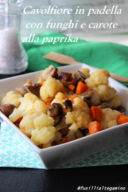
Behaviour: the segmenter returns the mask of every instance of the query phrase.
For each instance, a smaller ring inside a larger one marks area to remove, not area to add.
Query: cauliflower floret
[[[9,117],[9,118],[12,122],[16,122],[17,120],[23,116],[21,111],[16,108],[15,108]]]
[[[34,118],[38,115],[36,114],[30,114],[32,115],[28,115],[24,116],[19,125],[21,131],[26,135],[30,137],[31,137],[31,133],[34,128],[35,130],[34,120],[33,122]]]
[[[85,80],[88,87],[92,89],[96,86],[95,85],[92,80],[90,76],[89,78],[88,78]]]
[[[67,97],[61,92],[58,92],[55,97],[56,98],[52,101],[52,105],[54,103],[61,103],[59,104],[63,105],[63,103]]]
[[[90,70],[87,68],[82,68],[78,70],[83,73],[87,79],[90,75]]]
[[[111,107],[113,108],[117,108],[117,107],[121,106],[122,102],[122,99],[120,95],[115,95],[111,101],[109,102]]]
[[[107,109],[102,109],[103,113],[103,118],[101,122],[100,121],[103,130],[104,129],[105,129],[110,127],[118,125],[117,124],[117,119],[120,113],[121,112],[119,112],[115,110],[109,109],[111,108],[105,108]]]
[[[22,132],[23,131],[26,135],[30,135],[31,137],[31,133],[33,129],[40,129],[44,127],[51,126],[55,125],[54,124],[54,119],[43,113],[39,114],[41,113],[32,113],[34,114],[29,114],[25,115],[21,121],[19,126]]]
[[[9,91],[2,100],[1,103],[2,105],[7,104],[12,104],[16,106],[17,108],[19,106],[20,102],[20,100],[18,100],[22,97],[21,96],[20,94],[17,94],[13,91]]]
[[[116,90],[113,88],[106,85],[100,85],[96,88],[95,88],[97,92],[98,92],[100,97],[102,101],[108,101],[114,98],[115,94],[116,94]]]
[[[20,99],[21,104],[20,105],[18,108],[14,109],[14,110],[10,116],[9,115],[9,119],[13,122],[14,122],[21,117],[27,114],[31,114],[36,112],[40,112],[47,113],[48,107],[43,101],[39,100],[39,98],[33,94],[31,93],[26,93],[28,94],[24,94],[26,95]]]
[[[37,112],[42,112],[46,114],[48,110],[48,107],[43,101],[39,100],[37,101],[33,104],[34,111]]]
[[[77,98],[74,98],[73,110],[76,110],[74,111],[79,110],[86,111],[88,114],[89,112],[90,111],[87,103],[83,101],[80,97],[75,97]]]
[[[82,134],[75,123],[73,124],[69,127],[69,132],[67,136],[65,137],[68,138],[69,140],[73,140],[79,138],[83,136]]]
[[[85,103],[82,99],[78,98],[76,98],[75,97],[73,106],[73,110],[72,112],[68,112],[66,115],[66,124],[76,124],[77,126],[77,128],[86,127],[87,127],[89,122],[91,121],[91,118],[89,108],[87,104],[88,103]]]
[[[53,68],[54,70],[54,66],[50,65],[49,67],[44,70],[41,74],[38,82],[41,83],[42,81],[47,79],[48,77],[48,75]]]
[[[49,126],[53,126],[54,124],[54,119],[51,117],[50,117],[47,115],[43,113],[40,114],[40,115],[35,118],[34,117],[34,122],[35,128],[42,129],[40,128],[47,126],[45,127]]]
[[[32,135],[31,140],[37,145],[45,144],[45,145],[50,142],[52,142],[53,138],[54,140],[56,129],[55,131],[55,127],[51,127],[51,126],[49,127],[44,127],[39,130],[40,129],[36,129],[32,131]]]
[[[108,78],[110,75],[108,71],[104,69],[100,69],[98,70],[97,70],[91,74],[91,79],[95,86],[102,85],[100,84],[107,85],[108,85]]]
[[[63,92],[64,90],[63,84],[58,80],[55,79],[51,77],[49,77],[44,83],[43,85],[40,89],[40,95],[42,100],[46,101],[50,98],[53,98],[56,94],[58,92]]]

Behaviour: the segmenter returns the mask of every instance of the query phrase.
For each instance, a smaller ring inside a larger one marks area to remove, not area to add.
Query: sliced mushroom
[[[50,107],[48,111],[48,115],[52,117],[59,116],[59,115],[63,115],[63,110],[61,104],[57,103],[53,103]]]
[[[73,108],[72,103],[70,100],[65,100],[63,104],[64,104],[64,109],[66,109],[66,112],[71,112]]]
[[[38,97],[39,97],[40,93],[39,95],[41,85],[38,83],[31,85],[26,85],[25,88],[26,91],[32,93]]]
[[[50,76],[54,78],[57,78],[58,76],[58,72],[57,68],[53,67],[54,68],[51,68],[47,74],[46,76],[45,74],[45,79],[46,79]]]
[[[66,137],[69,131],[69,126],[66,127],[58,131],[62,134],[63,139],[65,137]]]
[[[113,108],[116,110],[122,113],[125,113],[125,108],[122,106],[117,107],[119,108]]]
[[[85,82],[86,77],[85,76],[82,72],[78,71],[74,74],[73,79],[74,81],[74,85],[75,84],[79,81]]]
[[[57,126],[60,122],[62,120],[62,116],[60,115],[53,117],[54,119],[54,126]]]
[[[63,82],[70,82],[72,79],[72,74],[67,72],[59,72],[58,75],[58,79]]]
[[[48,111],[48,115],[54,118],[54,125],[56,126],[61,120],[63,116],[63,109],[61,105],[62,104],[57,103],[53,103],[50,107]]]
[[[84,135],[82,136],[86,136],[87,135],[89,131],[88,132],[88,128],[79,128],[80,132]]]
[[[89,106],[95,105],[99,105],[101,101],[100,102],[100,97],[97,91],[93,90],[89,90],[85,92],[83,100],[88,103]]]
[[[48,69],[43,72],[43,79],[45,79],[45,81],[48,77],[52,76],[50,77],[57,78],[58,76],[58,69],[52,66],[51,65]]]
[[[111,108],[111,105],[109,103],[105,102],[104,102],[99,105],[97,106],[100,108]]]
[[[14,105],[10,104],[5,104],[0,107],[0,111],[4,113],[8,118],[9,116],[13,111],[15,107]]]

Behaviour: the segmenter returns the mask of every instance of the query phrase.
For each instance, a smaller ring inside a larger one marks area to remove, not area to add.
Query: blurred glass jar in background
[[[20,38],[20,30],[21,16],[22,10],[21,12],[22,4],[23,0],[0,0],[0,74],[16,74],[25,71],[28,65],[27,56],[21,43]]]

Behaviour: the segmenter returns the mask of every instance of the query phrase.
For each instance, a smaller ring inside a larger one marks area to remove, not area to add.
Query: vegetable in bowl
[[[124,115],[125,110],[122,106],[122,100],[121,96],[117,93],[115,89],[109,86],[109,72],[103,69],[97,70],[90,74],[89,69],[85,68],[80,69],[76,72],[62,72],[56,68],[51,66],[44,70],[36,83],[33,83],[29,80],[21,87],[7,93],[3,98],[1,102],[1,111],[26,135],[38,146],[41,148],[44,148],[60,144],[74,140],[103,130],[120,124],[128,122],[128,117]]]

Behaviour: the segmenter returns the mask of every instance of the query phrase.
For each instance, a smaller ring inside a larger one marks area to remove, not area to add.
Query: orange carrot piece
[[[45,104],[49,106],[51,106],[51,101],[46,101]]]
[[[72,91],[76,90],[75,89],[75,85],[71,84],[67,85],[67,87]]]
[[[46,105],[51,106],[52,100],[53,102],[54,97],[45,102]]]
[[[93,134],[99,132],[101,130],[101,126],[99,122],[97,121],[93,121],[88,124],[89,134]]]
[[[70,139],[66,138],[63,142],[64,143],[70,142]]]
[[[90,110],[91,112],[92,119],[95,121],[101,121],[102,120],[103,112],[102,114],[102,109],[98,107],[94,106],[92,106]]]
[[[44,84],[45,80],[42,80],[41,85],[42,86]]]
[[[71,103],[74,103],[74,99],[78,97],[79,96],[75,95],[69,98],[69,100],[73,102]]]
[[[121,124],[128,123],[128,117],[122,114],[120,114],[117,119],[117,123],[120,125]]]
[[[87,90],[88,88],[88,86],[84,83],[81,81],[79,81],[76,88],[76,94],[80,94]]]
[[[21,117],[14,122],[15,124],[19,124],[23,118],[24,117]]]

